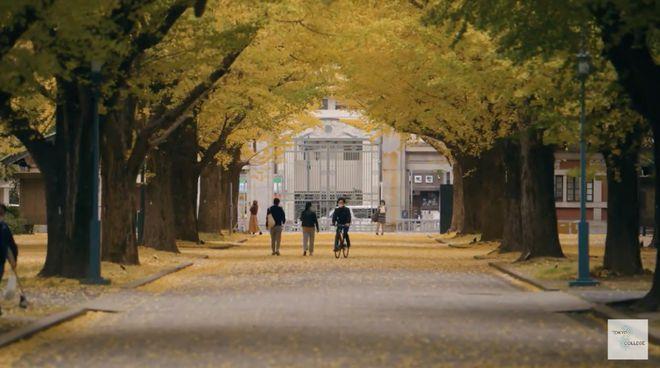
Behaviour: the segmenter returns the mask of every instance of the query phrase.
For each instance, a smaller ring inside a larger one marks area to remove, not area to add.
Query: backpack
[[[275,222],[274,218],[271,213],[268,213],[267,218],[267,229],[271,229],[275,226]]]

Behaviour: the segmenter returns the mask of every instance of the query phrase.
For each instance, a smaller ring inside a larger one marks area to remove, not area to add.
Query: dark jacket
[[[343,225],[351,223],[351,213],[349,208],[345,206],[343,207],[337,207],[334,211],[333,215],[332,220],[333,225],[337,224],[339,225]]]
[[[300,219],[303,227],[314,227],[318,230],[319,230],[319,226],[317,216],[315,212],[311,210],[304,210],[301,214],[301,215]]]
[[[279,206],[272,205],[267,211],[266,225],[268,226],[268,214],[272,214],[274,221],[275,219],[275,226],[280,226],[286,222],[286,219],[284,210]]]
[[[251,215],[257,215],[258,213],[258,205],[253,205],[250,207],[250,211]]]
[[[18,256],[18,249],[15,242],[11,231],[6,223],[0,220],[0,279],[2,278],[4,271],[4,266],[7,259],[8,249],[12,251],[15,261]]]

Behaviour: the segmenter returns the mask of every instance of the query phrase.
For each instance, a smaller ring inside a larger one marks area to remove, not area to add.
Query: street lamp
[[[92,214],[90,220],[89,262],[86,284],[105,284],[109,282],[101,277],[101,264],[100,255],[101,247],[100,224],[99,193],[99,113],[98,105],[100,97],[101,71],[103,62],[95,59],[91,64],[92,102],[91,148],[92,158],[91,198]]]
[[[586,155],[585,126],[585,83],[591,71],[590,56],[587,51],[581,51],[577,56],[577,71],[580,82],[580,219],[578,231],[579,235],[578,242],[578,272],[577,279],[569,282],[569,286],[590,286],[597,285],[598,282],[590,277],[589,260],[589,224],[586,220]]]
[[[140,175],[140,182],[139,186],[140,190],[140,208],[137,220],[137,245],[144,245],[144,228],[145,220],[146,200],[146,196],[145,192],[146,188],[146,158],[143,164]]]

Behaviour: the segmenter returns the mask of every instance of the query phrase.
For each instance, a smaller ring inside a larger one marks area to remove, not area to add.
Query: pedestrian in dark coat
[[[312,202],[307,202],[304,210],[301,214],[300,218],[302,227],[303,237],[303,256],[306,256],[308,251],[310,256],[312,256],[314,251],[315,232],[319,232],[319,226],[316,212],[312,210]]]
[[[282,237],[283,226],[286,222],[286,218],[284,210],[279,206],[280,202],[279,198],[274,198],[273,203],[273,206],[267,209],[266,226],[270,231],[271,241],[272,255],[280,256],[281,235]]]
[[[7,208],[4,204],[0,204],[0,281],[4,273],[5,261],[11,262],[13,267],[17,266],[16,265],[16,261],[18,256],[18,249],[14,240],[13,235],[8,225],[4,220],[4,218],[7,212]],[[12,251],[13,259],[8,259],[8,251]]]

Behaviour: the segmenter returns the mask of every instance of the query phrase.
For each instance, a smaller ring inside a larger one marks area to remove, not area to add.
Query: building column
[[[383,132],[382,143],[382,160],[381,164],[382,176],[382,199],[387,203],[387,222],[394,222],[401,219],[401,212],[405,207],[405,187],[406,173],[403,167],[405,147],[401,137],[389,128]]]

